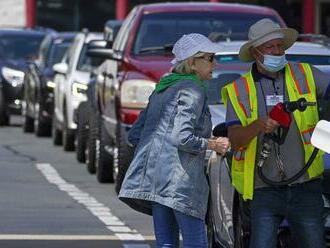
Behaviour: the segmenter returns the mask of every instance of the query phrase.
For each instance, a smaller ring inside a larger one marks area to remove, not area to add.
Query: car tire
[[[56,123],[57,125],[56,117],[54,113],[52,120],[52,136],[53,144],[57,146],[60,145],[62,145],[62,132],[58,129]]]
[[[25,113],[24,117],[23,128],[23,132],[28,133],[33,133],[34,131],[34,119],[30,117]]]
[[[34,121],[34,127],[36,136],[41,137],[51,136],[51,126],[50,124],[45,122],[42,118],[40,110],[40,103],[39,105],[39,109],[37,114],[37,118]]]
[[[99,148],[98,131],[99,133],[99,125],[98,123],[99,119],[97,114],[95,114],[91,111],[89,118],[89,130],[87,139],[86,156],[86,163],[87,171],[91,174],[95,174],[96,172],[96,163],[97,161],[96,156],[98,152],[97,151]]]
[[[64,116],[64,118],[63,129],[62,134],[63,150],[66,151],[74,151],[75,146],[74,145],[74,135],[73,131],[68,128],[67,116]]]
[[[9,124],[9,115],[7,114],[6,107],[6,103],[2,89],[0,87],[0,126],[10,125]]]
[[[114,161],[113,156],[105,150],[105,146],[109,146],[114,144],[111,142],[110,138],[105,129],[103,122],[100,119],[99,124],[100,124],[98,137],[100,142],[99,141],[99,146],[97,158],[97,168],[96,172],[97,176],[97,180],[101,183],[113,183],[114,181],[113,173],[114,169],[113,162]]]
[[[28,104],[27,103],[26,91],[24,89],[24,101],[22,103],[22,115],[24,119],[23,124],[23,132],[26,133],[33,133],[34,131],[34,119],[29,116],[27,112],[29,108]]]
[[[116,177],[116,181],[115,190],[117,194],[118,194],[121,188],[122,183],[124,179],[129,166],[132,160],[133,160],[135,148],[128,145],[124,136],[121,129],[120,131],[119,127],[117,132],[118,150],[118,169]]]
[[[89,115],[88,106],[87,102],[84,102],[79,105],[77,112],[77,122],[76,147],[76,157],[79,162],[83,163],[87,160],[85,154],[87,138],[89,129],[88,128],[88,117]]]

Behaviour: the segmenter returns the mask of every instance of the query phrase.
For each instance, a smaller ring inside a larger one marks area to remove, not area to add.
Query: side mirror
[[[88,49],[101,48],[106,48],[107,46],[107,41],[105,40],[92,40],[88,42],[87,49],[90,50]]]
[[[313,146],[325,152],[330,154],[330,122],[323,120],[322,120],[318,122],[314,130],[311,138],[311,142]]]
[[[112,60],[121,61],[122,59],[122,54],[118,52],[113,51],[112,49],[100,48],[92,48],[87,50],[87,55],[94,58],[112,59]]]
[[[58,73],[62,74],[66,74],[68,70],[68,65],[65,63],[58,63],[53,65],[53,70]]]
[[[213,133],[212,131],[213,136],[218,137],[227,137],[228,135],[226,122],[222,122],[224,123],[221,123],[217,125],[213,128]]]

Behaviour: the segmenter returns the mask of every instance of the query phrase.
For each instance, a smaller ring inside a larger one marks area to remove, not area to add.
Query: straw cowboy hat
[[[299,33],[295,29],[289,28],[281,28],[278,24],[267,18],[265,18],[260,20],[254,24],[250,27],[248,35],[249,41],[247,42],[240,48],[239,55],[240,60],[246,62],[250,62],[255,60],[250,52],[250,48],[259,46],[271,40],[281,38],[284,40],[284,48],[285,50],[292,46],[297,39]]]

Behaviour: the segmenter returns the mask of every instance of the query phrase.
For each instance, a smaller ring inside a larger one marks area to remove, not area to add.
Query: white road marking
[[[0,234],[0,240],[111,240],[113,241],[120,240],[117,235],[52,235],[32,234],[34,235],[28,234]],[[153,236],[142,236],[144,237],[144,241],[152,241],[156,238]]]
[[[154,236],[147,237],[140,235],[136,230],[132,229],[125,225],[125,223],[111,213],[111,210],[102,203],[99,202],[93,197],[87,193],[81,190],[74,185],[67,182],[61,177],[54,167],[49,164],[45,163],[37,163],[36,166],[46,178],[50,183],[56,185],[60,190],[65,192],[79,203],[83,205],[95,216],[106,225],[106,228],[113,232],[115,236],[118,240],[130,240],[143,241],[151,237],[153,238],[149,240],[154,240]],[[104,236],[84,236],[74,235],[69,236],[61,235],[57,236],[57,235],[20,235],[17,237],[28,239],[29,237],[33,237],[39,239],[38,237],[43,238],[66,238],[70,239],[71,237],[75,239],[79,239],[83,238],[90,239],[93,237],[97,239],[112,239],[115,237],[106,235]],[[12,236],[4,235],[0,235],[0,240]]]
[[[141,244],[125,244],[124,243],[123,248],[150,248],[150,246],[149,245]]]

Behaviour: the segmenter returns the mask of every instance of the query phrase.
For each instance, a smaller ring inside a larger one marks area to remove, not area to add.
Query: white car
[[[92,59],[86,55],[88,43],[93,40],[103,40],[103,33],[91,33],[83,32],[77,34],[72,45],[68,50],[61,63],[55,64],[53,67],[54,71],[57,73],[54,78],[55,87],[54,92],[54,112],[52,130],[54,144],[58,145],[62,143],[65,151],[74,150],[74,142],[75,130],[77,129],[77,125],[74,120],[75,113],[80,103],[87,100],[86,93],[87,87],[90,77],[90,73],[95,67],[99,65],[99,60]]]

